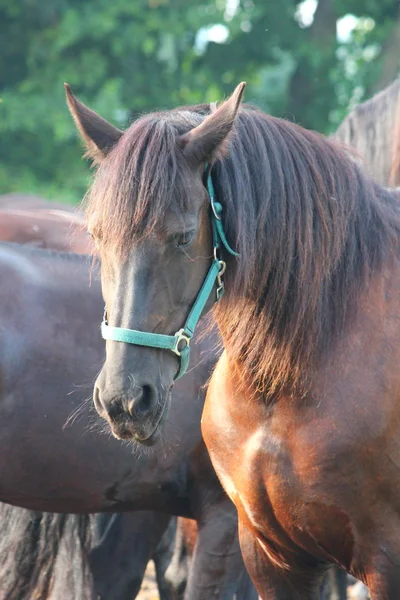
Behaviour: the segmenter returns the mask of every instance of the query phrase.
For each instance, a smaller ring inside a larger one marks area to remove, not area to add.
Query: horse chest
[[[213,465],[226,492],[237,508],[240,521],[252,530],[267,554],[269,546],[288,548],[300,547],[322,559],[329,559],[333,550],[337,556],[336,541],[336,524],[340,521],[343,533],[338,541],[345,551],[344,560],[350,560],[352,544],[351,528],[347,515],[331,502],[331,498],[325,494],[322,472],[318,472],[317,457],[299,437],[294,444],[290,434],[290,417],[286,415],[286,427],[279,428],[273,418],[267,418],[262,407],[252,407],[252,419],[258,425],[251,427],[246,420],[246,407],[243,403],[239,416],[232,407],[238,403],[229,402],[229,398],[222,394],[222,389],[211,386],[203,415],[202,430]],[[243,424],[238,428],[238,422]],[[331,550],[326,550],[328,544]]]

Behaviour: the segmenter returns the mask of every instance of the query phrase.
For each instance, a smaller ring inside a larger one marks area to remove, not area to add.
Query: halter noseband
[[[101,330],[103,339],[117,341],[137,345],[169,350],[175,353],[180,359],[180,367],[174,379],[179,379],[188,369],[190,355],[190,342],[194,334],[195,328],[216,282],[217,282],[216,301],[220,299],[224,292],[224,285],[222,277],[226,269],[226,263],[217,257],[221,243],[229,253],[235,256],[240,256],[230,246],[225,235],[221,219],[223,210],[222,205],[215,200],[215,193],[210,171],[207,178],[207,188],[210,200],[214,258],[212,263],[183,328],[178,331],[173,335],[158,334],[123,328],[109,326],[107,322],[107,314],[105,309]]]

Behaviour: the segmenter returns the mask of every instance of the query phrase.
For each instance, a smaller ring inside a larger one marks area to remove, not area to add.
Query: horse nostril
[[[93,395],[93,400],[97,413],[101,416],[103,416],[105,411],[100,398],[100,392],[98,387],[97,384],[94,388]]]
[[[137,393],[135,397],[129,400],[128,405],[128,412],[133,418],[141,416],[145,413],[149,411],[153,407],[155,395],[150,385],[143,385]]]

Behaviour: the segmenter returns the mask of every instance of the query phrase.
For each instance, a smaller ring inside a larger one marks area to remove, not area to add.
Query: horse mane
[[[214,164],[212,173],[217,196],[224,207],[224,226],[231,244],[241,254],[239,259],[227,256],[226,291],[224,298],[214,309],[226,350],[256,389],[273,393],[288,386],[306,390],[307,375],[345,326],[358,297],[397,241],[400,229],[398,209],[392,195],[366,177],[359,167],[337,143],[289,122],[268,116],[256,108],[243,106],[238,116],[228,155]],[[88,197],[86,210],[104,244],[128,251],[135,236],[148,234],[161,222],[167,207],[183,212],[187,207],[190,177],[183,154],[176,142],[176,137],[197,125],[204,118],[194,110],[173,111],[145,116],[131,126],[99,169]]]
[[[70,515],[36,512],[0,503],[0,518],[2,534],[0,538],[0,596],[9,600],[19,600],[30,598],[47,598],[54,594],[54,597],[67,599],[78,598],[85,600],[92,598],[93,584],[86,553],[90,549],[91,537],[91,524],[89,515]]]
[[[356,149],[363,159],[364,167],[367,174],[382,185],[387,185],[394,187],[400,184],[400,77],[389,86],[369,99],[354,108],[341,124],[335,134],[336,139]]]

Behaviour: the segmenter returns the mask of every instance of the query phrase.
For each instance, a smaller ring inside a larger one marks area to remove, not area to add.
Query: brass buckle
[[[173,348],[171,349],[177,356],[181,356],[181,352],[187,348],[190,344],[191,339],[185,332],[184,328],[181,328],[175,335],[175,344]],[[184,348],[180,351],[178,347],[181,341],[184,340],[186,344]]]

